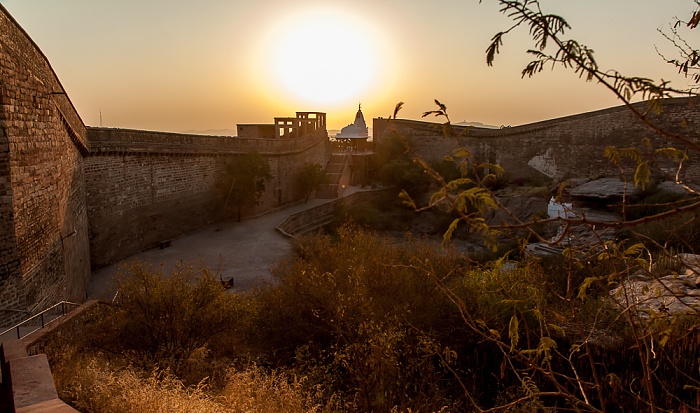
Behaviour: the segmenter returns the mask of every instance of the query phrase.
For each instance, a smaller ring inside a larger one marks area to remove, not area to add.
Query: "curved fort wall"
[[[39,311],[61,299],[82,299],[86,294],[91,267],[99,267],[165,240],[193,231],[218,219],[222,203],[215,190],[228,162],[236,162],[236,156],[257,149],[271,164],[273,176],[259,205],[246,214],[261,213],[298,200],[293,181],[305,162],[325,164],[330,152],[325,128],[299,138],[265,139],[203,136],[103,128],[86,128],[40,49],[0,5],[0,214],[0,325]],[[501,163],[512,176],[543,174],[558,177],[616,173],[602,156],[605,145],[629,146],[646,136],[652,138],[659,147],[671,143],[653,134],[621,107],[500,130],[454,127],[455,134],[478,159]],[[428,159],[440,159],[457,145],[454,140],[441,138],[440,125],[414,121],[375,119],[374,139],[380,141],[392,127],[409,138],[419,154]],[[700,122],[697,100],[680,99],[667,102],[660,123],[696,139]],[[699,182],[700,172],[694,163],[686,171],[686,177]]]
[[[457,126],[453,126],[450,138],[444,138],[441,124],[407,120],[374,119],[374,131],[375,141],[380,141],[395,132],[407,137],[417,154],[430,161],[439,160],[461,145],[469,150],[476,160],[499,163],[511,178],[544,175],[555,178],[615,175],[619,174],[619,170],[613,167],[604,156],[605,146],[629,147],[639,145],[642,138],[649,138],[657,148],[668,146],[683,147],[655,133],[632,114],[628,108],[621,106],[612,108],[519,126],[497,129]],[[647,115],[651,120],[665,129],[682,135],[698,142],[700,130],[700,99],[679,98],[664,100],[662,113]],[[700,183],[700,170],[696,161],[685,166],[685,179]],[[645,101],[634,105],[643,112],[649,108]]]
[[[99,267],[157,244],[163,241],[201,228],[222,218],[225,190],[219,185],[227,164],[236,161],[236,155],[256,151],[266,158],[271,167],[273,178],[265,184],[266,189],[258,205],[253,209],[245,211],[245,215],[254,215],[294,202],[300,198],[293,181],[306,161],[324,165],[328,157],[328,141],[325,129],[297,139],[264,139],[192,135],[119,129],[87,128],[91,154],[85,159],[87,194],[87,205],[91,232],[90,247],[93,267]]]
[[[81,300],[85,298],[92,268],[99,267],[166,240],[198,229],[220,218],[222,203],[215,190],[228,162],[236,162],[236,155],[256,150],[269,161],[274,178],[266,185],[266,191],[258,206],[245,212],[249,215],[264,212],[299,199],[293,181],[305,162],[325,164],[329,149],[325,127],[299,138],[256,139],[204,136],[103,128],[86,128],[70,101],[46,57],[6,10],[0,5],[0,187],[0,325],[7,325],[40,311],[62,299]]]
[[[0,320],[8,322],[23,318],[52,304],[61,299],[79,299],[84,298],[90,276],[90,266],[88,250],[88,223],[85,199],[83,156],[87,152],[84,126],[45,56],[7,12],[0,5],[0,163]]]

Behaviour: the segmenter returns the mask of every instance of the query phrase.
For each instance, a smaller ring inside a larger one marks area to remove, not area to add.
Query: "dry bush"
[[[276,283],[257,295],[258,317],[253,341],[258,349],[266,348],[271,362],[291,363],[314,383],[324,383],[354,402],[360,411],[388,412],[395,408],[434,411],[451,404],[450,388],[456,384],[450,381],[452,374],[445,369],[440,360],[440,354],[448,343],[469,344],[461,329],[454,326],[459,324],[457,309],[425,273],[424,265],[466,296],[473,294],[461,280],[467,262],[450,251],[441,251],[433,245],[410,239],[401,245],[393,245],[372,233],[346,226],[339,229],[337,238],[322,236],[304,240],[298,247],[298,257],[274,268]]]
[[[169,373],[155,370],[149,376],[129,367],[112,370],[110,364],[100,357],[84,357],[71,364],[71,370],[63,369],[54,373],[61,398],[82,412],[101,413],[123,413],[164,412],[202,413],[235,412],[207,392],[207,387],[203,384],[192,387],[185,387],[179,380]]]
[[[111,363],[102,355],[79,355],[74,348],[67,347],[62,349],[64,356],[58,364],[54,362],[54,377],[61,397],[82,412],[106,413],[179,412],[227,412],[293,413],[312,412],[317,413],[346,411],[337,397],[327,396],[317,387],[307,387],[305,378],[286,374],[277,370],[267,370],[255,364],[240,370],[228,367],[222,390],[214,389],[207,385],[206,379],[194,386],[187,386],[170,372],[155,369],[148,373],[131,366],[125,366],[119,363]]]
[[[225,387],[220,394],[226,405],[236,412],[258,412],[262,413],[293,412],[307,412],[311,413],[338,412],[346,410],[335,397],[326,398],[320,386],[308,387],[305,378],[286,374],[278,370],[268,371],[258,365],[253,365],[246,369],[239,371],[233,369],[229,370]]]
[[[123,269],[117,280],[119,292],[118,298],[111,311],[99,319],[91,332],[92,346],[113,353],[120,354],[146,370],[156,367],[163,369],[170,369],[179,376],[185,371],[187,360],[199,349],[206,345],[209,341],[222,335],[232,336],[244,323],[246,304],[244,297],[226,292],[217,277],[204,267],[199,268],[189,265],[180,265],[169,274],[164,274],[161,268],[137,262]]]

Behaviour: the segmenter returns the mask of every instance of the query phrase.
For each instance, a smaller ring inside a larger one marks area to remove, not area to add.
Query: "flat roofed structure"
[[[247,138],[272,139],[276,138],[275,131],[275,124],[237,124],[237,136]]]
[[[237,136],[244,138],[252,138],[271,139],[284,138],[286,139],[300,137],[319,130],[326,130],[326,113],[320,112],[296,112],[296,117],[278,117],[274,118],[274,124],[237,124]]]

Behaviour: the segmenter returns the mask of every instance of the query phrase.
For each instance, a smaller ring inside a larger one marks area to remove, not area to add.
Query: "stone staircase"
[[[59,399],[54,383],[48,360],[45,354],[29,355],[25,344],[19,339],[4,341],[0,347],[0,361],[2,376],[2,381],[0,385],[0,413],[79,413],[72,408]]]
[[[326,165],[325,172],[328,183],[323,185],[321,189],[316,191],[315,198],[320,199],[335,199],[342,195],[343,188],[343,184],[347,185],[344,179],[345,175],[349,175],[349,164],[350,154],[332,154]]]
[[[63,327],[71,320],[79,321],[86,310],[97,304],[97,301],[90,301],[60,317],[53,317],[51,322],[45,322],[42,316],[42,326],[38,329],[34,329],[21,339],[5,339],[0,346],[0,413],[80,413],[59,399],[46,354],[36,354],[51,334],[65,332]],[[53,307],[59,306],[63,307],[62,302]],[[19,332],[19,325],[17,330],[12,330]]]

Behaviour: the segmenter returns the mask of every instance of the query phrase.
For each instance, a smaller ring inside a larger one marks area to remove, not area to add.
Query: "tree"
[[[305,198],[304,202],[308,201],[312,193],[319,190],[323,185],[328,183],[328,181],[324,171],[321,165],[307,162],[304,165],[297,178],[297,183],[300,191]]]
[[[521,387],[500,405],[486,410],[467,384],[461,387],[475,411],[504,411],[520,405],[539,410],[562,408],[578,411],[605,411],[609,409],[660,411],[698,411],[697,398],[700,391],[700,377],[697,364],[679,363],[678,353],[694,360],[695,356],[678,343],[697,338],[700,310],[688,305],[684,315],[669,314],[664,308],[647,308],[634,298],[639,296],[630,283],[636,277],[648,277],[662,293],[681,302],[687,296],[664,283],[662,277],[683,267],[698,271],[659,241],[648,236],[641,229],[650,222],[669,224],[674,217],[679,229],[697,223],[700,194],[682,181],[682,164],[700,152],[700,145],[693,130],[680,120],[677,129],[669,130],[656,123],[649,114],[662,111],[664,99],[675,96],[696,96],[700,53],[674,30],[680,27],[695,29],[700,21],[700,1],[694,0],[695,8],[687,22],[679,19],[673,26],[672,35],[665,36],[678,49],[679,59],[661,57],[697,84],[681,89],[671,87],[668,82],[621,74],[617,71],[601,69],[590,47],[563,36],[570,26],[563,17],[544,13],[538,0],[495,0],[513,24],[494,36],[486,52],[486,64],[493,65],[505,37],[521,27],[528,31],[534,47],[527,52],[534,58],[522,71],[522,77],[532,77],[550,66],[571,69],[586,81],[595,81],[612,92],[650,131],[667,139],[671,145],[654,148],[648,139],[641,140],[639,147],[605,148],[605,156],[630,180],[630,184],[642,188],[649,184],[653,172],[672,178],[688,191],[684,198],[655,205],[658,212],[639,219],[627,219],[611,222],[592,222],[584,218],[561,218],[523,222],[513,216],[516,224],[490,227],[483,218],[492,209],[505,209],[483,181],[492,174],[481,174],[486,170],[500,172],[498,166],[482,162],[462,147],[446,157],[460,168],[461,177],[447,180],[422,160],[416,160],[440,185],[426,207],[418,208],[407,192],[401,195],[417,210],[449,205],[458,215],[444,236],[448,240],[457,225],[467,225],[473,233],[482,233],[493,246],[506,231],[525,230],[541,242],[563,247],[565,289],[549,299],[550,307],[524,308],[525,301],[508,297],[502,303],[511,315],[507,330],[500,330],[469,311],[469,304],[425,265],[424,270],[459,309],[465,326],[502,353],[501,376],[513,378]],[[575,227],[583,227],[598,237],[598,241],[579,246],[563,245],[567,235]],[[562,236],[549,240],[537,234],[532,227],[548,222],[563,224]],[[611,329],[620,335],[625,349],[609,350],[599,342],[610,338]],[[438,109],[424,114],[445,117],[447,131],[450,123],[445,105],[437,101]],[[675,174],[657,167],[662,157],[675,163]],[[603,229],[626,230],[611,241],[600,235]],[[624,306],[607,305],[612,287]],[[508,292],[520,285],[504,285],[492,290]],[[631,104],[638,97],[648,100],[648,107]],[[611,355],[625,359],[617,369],[612,364],[617,361]],[[630,206],[624,199],[620,206],[623,212]]]
[[[400,190],[406,191],[416,198],[425,194],[431,184],[431,180],[422,166],[411,157],[408,148],[411,145],[399,133],[393,133],[380,141],[377,146],[376,155],[373,160],[374,164],[374,169],[377,170],[377,178],[384,183],[395,187]]]
[[[225,207],[227,210],[230,204],[236,205],[237,211],[237,221],[241,222],[241,212],[243,207],[257,205],[260,198],[263,194],[265,190],[265,182],[272,178],[271,170],[269,165],[265,159],[257,152],[251,152],[246,154],[237,156],[232,162],[227,165],[225,177],[221,186],[225,199]]]

